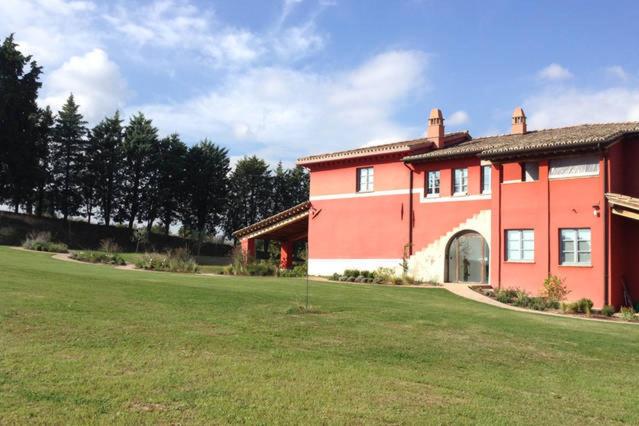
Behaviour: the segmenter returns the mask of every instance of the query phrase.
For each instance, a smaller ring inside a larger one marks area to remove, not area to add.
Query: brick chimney
[[[435,108],[431,110],[428,121],[428,125],[426,137],[431,141],[434,142],[437,148],[442,148],[444,145],[444,138],[445,134],[444,123],[444,119],[442,113],[440,109]]]
[[[526,117],[524,112],[521,107],[516,107],[513,113],[512,120],[512,127],[511,134],[524,134],[527,132]]]

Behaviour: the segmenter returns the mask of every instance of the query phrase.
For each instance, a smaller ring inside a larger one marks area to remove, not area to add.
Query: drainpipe
[[[405,163],[403,163],[405,167],[409,170],[409,181],[408,204],[408,255],[412,257],[413,251],[413,192],[414,170],[410,166]]]
[[[605,195],[608,190],[608,168],[609,168],[607,152],[602,148],[603,166],[603,207],[602,212],[604,235],[604,304],[609,304],[609,276],[609,244],[608,237],[609,239],[608,218],[608,202]]]

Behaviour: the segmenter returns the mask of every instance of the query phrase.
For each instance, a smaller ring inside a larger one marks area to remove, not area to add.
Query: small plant
[[[121,252],[121,248],[120,247],[114,240],[110,238],[107,238],[100,241],[100,250],[108,254],[120,253]]]
[[[347,277],[351,277],[355,278],[359,276],[360,275],[360,271],[356,269],[348,269],[344,271],[343,275]]]
[[[76,252],[71,255],[71,258],[80,261],[92,263],[99,263],[115,265],[125,265],[126,261],[119,254],[115,253],[109,253],[90,251],[83,252]]]
[[[510,304],[517,295],[517,291],[513,289],[500,289],[495,292],[495,296],[496,300],[502,303]]]
[[[27,237],[27,238],[22,245],[23,248],[31,250],[50,252],[59,253],[67,253],[68,249],[66,245],[62,243],[54,242],[52,240],[51,234],[48,232],[31,232]]]
[[[392,279],[392,284],[395,285],[400,285],[404,284],[404,281],[402,277],[400,277],[394,276]]]
[[[558,277],[554,275],[550,275],[544,280],[543,287],[543,294],[547,299],[560,302],[566,299],[567,296],[570,292],[565,283],[565,280]]]
[[[621,318],[627,321],[634,321],[635,319],[635,311],[633,307],[621,307],[620,312]]]
[[[154,253],[148,253],[141,257],[136,263],[136,267],[143,269],[168,272],[197,273],[199,269],[199,267],[195,261],[185,249],[176,249],[171,251],[170,251],[165,255]]]
[[[590,316],[593,305],[593,303],[591,300],[586,298],[581,298],[583,299],[579,299],[576,303],[576,309],[578,313],[583,313]]]
[[[318,308],[310,305],[306,306],[306,305],[301,303],[297,303],[287,309],[286,313],[290,315],[307,314],[319,314],[324,313]]]
[[[614,306],[610,305],[604,305],[602,309],[601,310],[601,314],[607,317],[611,317],[614,315],[615,311],[615,310]]]
[[[340,277],[340,274],[336,273],[335,273],[329,278],[334,281],[339,281]]]

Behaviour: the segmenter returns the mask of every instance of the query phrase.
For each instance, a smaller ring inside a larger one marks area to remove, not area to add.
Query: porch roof
[[[277,240],[282,240],[295,241],[307,238],[308,230],[308,219],[311,205],[310,201],[306,201],[295,206],[243,228],[233,232],[233,236],[239,239],[254,238],[265,238]]]
[[[639,220],[639,198],[637,198],[626,195],[614,193],[606,193],[605,195],[607,199],[611,206],[612,213],[621,216],[636,220]]]

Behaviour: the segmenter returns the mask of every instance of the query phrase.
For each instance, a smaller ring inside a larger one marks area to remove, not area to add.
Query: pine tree
[[[180,206],[184,198],[183,190],[185,189],[184,182],[186,171],[186,158],[188,150],[187,146],[182,142],[177,134],[173,134],[166,138],[163,138],[160,142],[160,155],[158,179],[158,186],[160,189],[157,194],[158,215],[162,222],[165,234],[168,235],[170,230],[170,226],[177,220]]]
[[[183,221],[188,228],[197,231],[198,241],[198,253],[204,233],[216,233],[223,221],[228,193],[228,176],[230,162],[227,149],[217,146],[206,139],[189,149],[186,159],[185,190],[185,202],[183,208]]]
[[[13,206],[16,213],[21,205],[26,206],[27,210],[31,210],[32,203],[39,172],[39,164],[37,152],[38,131],[37,126],[38,117],[37,94],[41,84],[39,80],[41,69],[34,60],[18,51],[12,34],[4,40],[0,48],[0,201],[4,200]]]
[[[139,216],[142,203],[142,196],[149,183],[151,171],[151,153],[158,141],[157,130],[152,124],[151,120],[145,118],[141,112],[130,119],[129,123],[125,130],[124,145],[123,143],[125,177],[122,188],[122,198],[119,205],[118,219],[126,219],[129,229],[133,229],[136,220],[141,221]]]
[[[245,157],[238,161],[234,170],[230,177],[229,190],[229,201],[225,226],[226,234],[230,237],[232,232],[267,217],[271,212],[272,184],[272,177],[267,162],[254,156]]]
[[[79,215],[82,203],[81,185],[84,167],[84,153],[87,131],[83,118],[79,111],[79,107],[75,102],[72,93],[56,117],[53,140],[51,146],[51,154],[53,197],[56,209],[60,212],[65,221],[71,216]]]
[[[40,110],[37,127],[38,131],[38,136],[36,144],[36,154],[39,166],[36,178],[35,201],[35,215],[40,216],[47,210],[51,211],[51,203],[49,197],[52,171],[51,168],[50,147],[52,142],[55,121],[51,109],[47,106],[44,110]]]
[[[113,117],[107,117],[95,126],[91,133],[91,143],[92,149],[88,159],[96,173],[95,180],[96,193],[95,198],[100,215],[106,226],[110,225],[116,205],[119,201],[123,176],[123,128],[119,113],[117,110]]]

